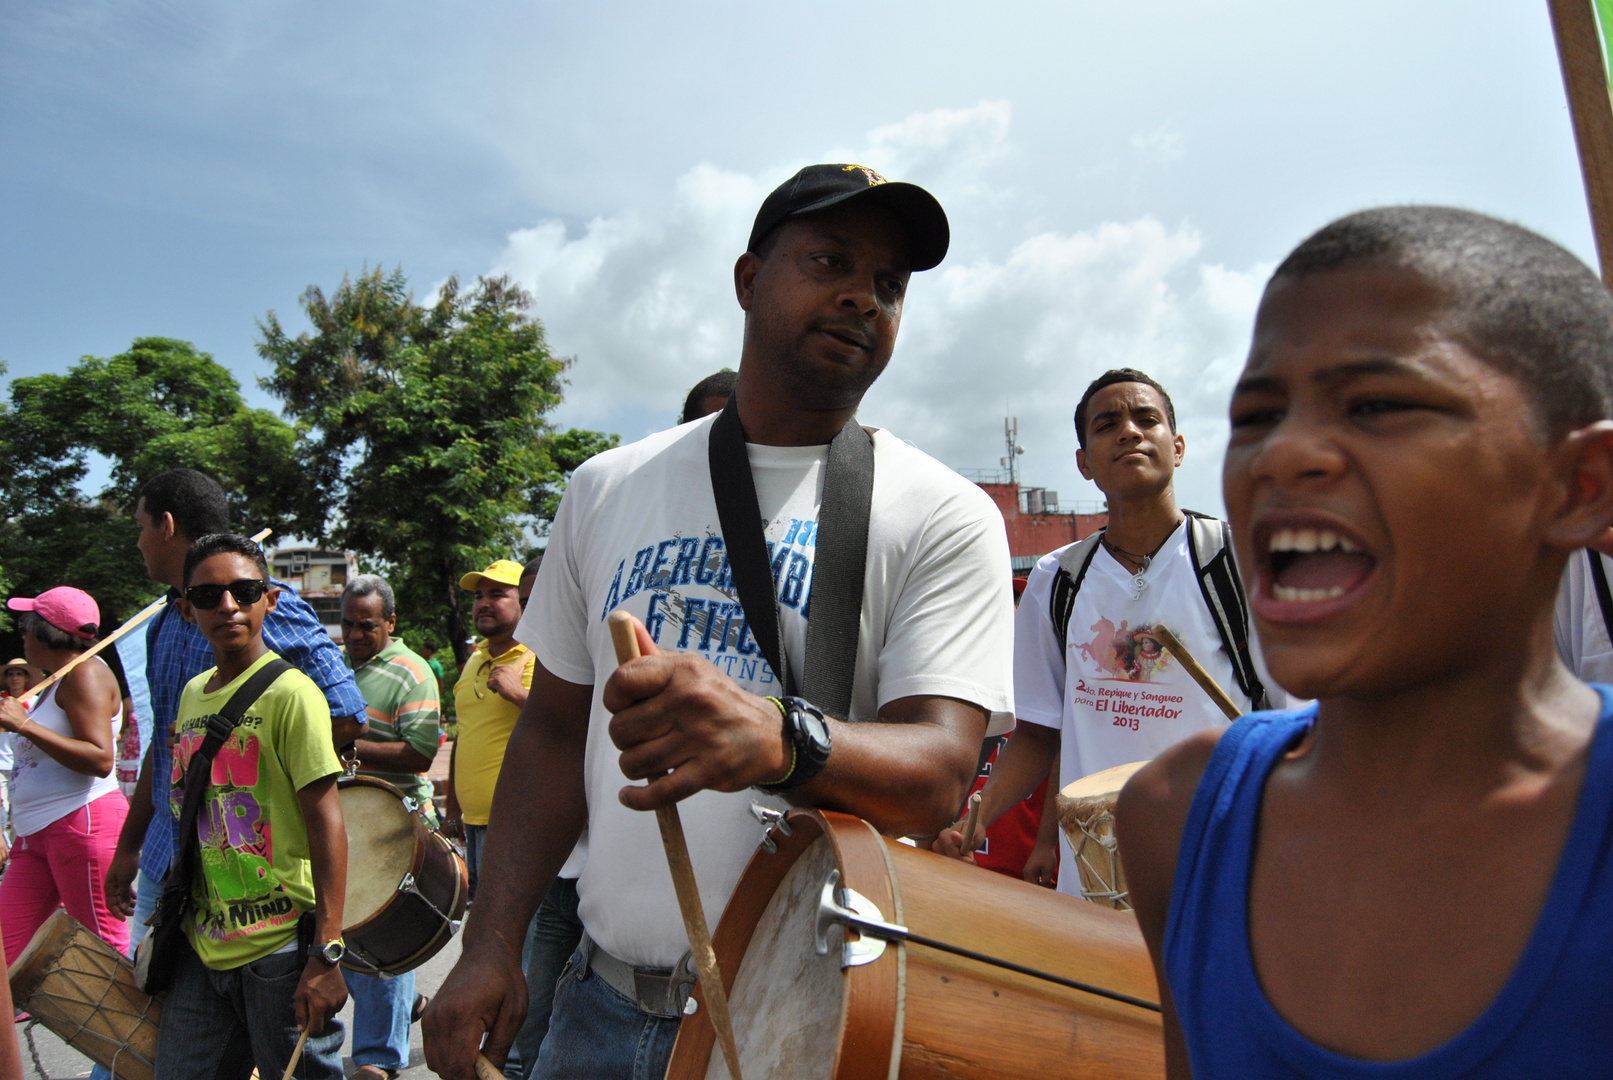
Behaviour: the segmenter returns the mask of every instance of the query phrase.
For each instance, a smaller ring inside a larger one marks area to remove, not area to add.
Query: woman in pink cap
[[[128,949],[128,924],[108,913],[103,880],[129,807],[112,774],[117,731],[122,719],[121,696],[113,672],[97,657],[81,663],[25,710],[16,698],[0,698],[0,729],[13,733],[14,765],[12,816],[16,838],[9,868],[0,883],[0,927],[7,964],[20,954],[39,927],[59,906],[122,953]],[[17,620],[29,665],[48,672],[59,670],[94,643],[100,618],[95,600],[79,589],[58,586],[33,598],[11,598],[7,608],[22,613]]]

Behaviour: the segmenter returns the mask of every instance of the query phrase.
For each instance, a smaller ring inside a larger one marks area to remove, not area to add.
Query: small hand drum
[[[42,926],[8,970],[13,1000],[74,1048],[110,1070],[121,1080],[152,1080],[162,1002],[145,994],[135,986],[134,964],[59,908]]]
[[[1147,761],[1140,761],[1110,768],[1078,779],[1065,786],[1057,797],[1058,818],[1075,858],[1083,896],[1092,902],[1123,911],[1130,911],[1129,893],[1114,831],[1114,805],[1123,786]]]

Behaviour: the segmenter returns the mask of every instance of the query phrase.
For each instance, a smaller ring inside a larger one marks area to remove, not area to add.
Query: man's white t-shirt
[[[1222,711],[1150,632],[1160,624],[1171,631],[1236,703],[1249,708],[1195,574],[1184,522],[1166,541],[1143,573],[1133,575],[1100,542],[1076,596],[1065,641],[1059,640],[1048,606],[1062,548],[1041,558],[1031,573],[1015,619],[1015,702],[1019,720],[1061,729],[1060,785],[1108,768],[1151,758],[1191,734],[1230,723]],[[1080,877],[1072,871],[1059,874],[1059,892],[1080,896]],[[1062,867],[1074,868],[1073,854],[1061,830]],[[1268,692],[1278,707],[1287,698],[1267,681]]]
[[[627,782],[606,728],[612,716],[601,704],[603,686],[617,665],[605,618],[619,608],[640,618],[663,651],[698,652],[750,692],[777,697],[784,691],[753,639],[731,580],[709,475],[707,417],[597,456],[576,471],[558,510],[531,601],[515,634],[557,678],[595,688],[584,763],[590,850],[579,881],[580,915],[587,932],[603,950],[633,965],[669,967],[689,949],[654,815],[623,808],[617,793]],[[1012,727],[1012,592],[1004,519],[983,491],[886,431],[876,431],[874,486],[851,721],[874,720],[884,703],[916,695],[948,696],[977,704],[991,713],[990,734]],[[776,447],[751,444],[748,449],[777,589],[787,663],[802,671],[818,513],[828,446]],[[679,804],[704,909],[714,925],[763,833],[748,809],[753,799],[784,807],[757,792],[700,792]]]
[[[1567,562],[1560,584],[1554,615],[1554,637],[1559,656],[1574,674],[1584,682],[1613,683],[1613,645],[1596,593],[1589,566],[1589,559],[1599,559],[1604,570],[1613,583],[1613,560],[1593,551],[1575,551]]]

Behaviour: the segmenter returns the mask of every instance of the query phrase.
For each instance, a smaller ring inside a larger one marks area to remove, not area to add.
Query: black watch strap
[[[782,698],[770,698],[781,710],[785,737],[792,750],[792,760],[788,771],[779,780],[755,785],[759,790],[770,793],[779,793],[799,787],[817,776],[826,765],[832,749],[832,739],[824,712],[803,698],[790,696]]]

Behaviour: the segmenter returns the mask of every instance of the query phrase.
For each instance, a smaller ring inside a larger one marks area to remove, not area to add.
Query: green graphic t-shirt
[[[213,761],[211,779],[198,817],[199,869],[194,890],[196,916],[186,932],[201,961],[215,970],[229,970],[266,956],[293,942],[300,913],[314,908],[315,895],[307,834],[297,792],[307,784],[342,771],[333,747],[329,706],[317,686],[299,670],[284,672],[252,705]],[[177,712],[178,741],[173,753],[171,806],[176,817],[180,816],[186,767],[204,738],[207,718],[221,710],[238,688],[275,654],[269,652],[239,677],[214,693],[203,689],[217,668],[200,674],[185,686]]]

